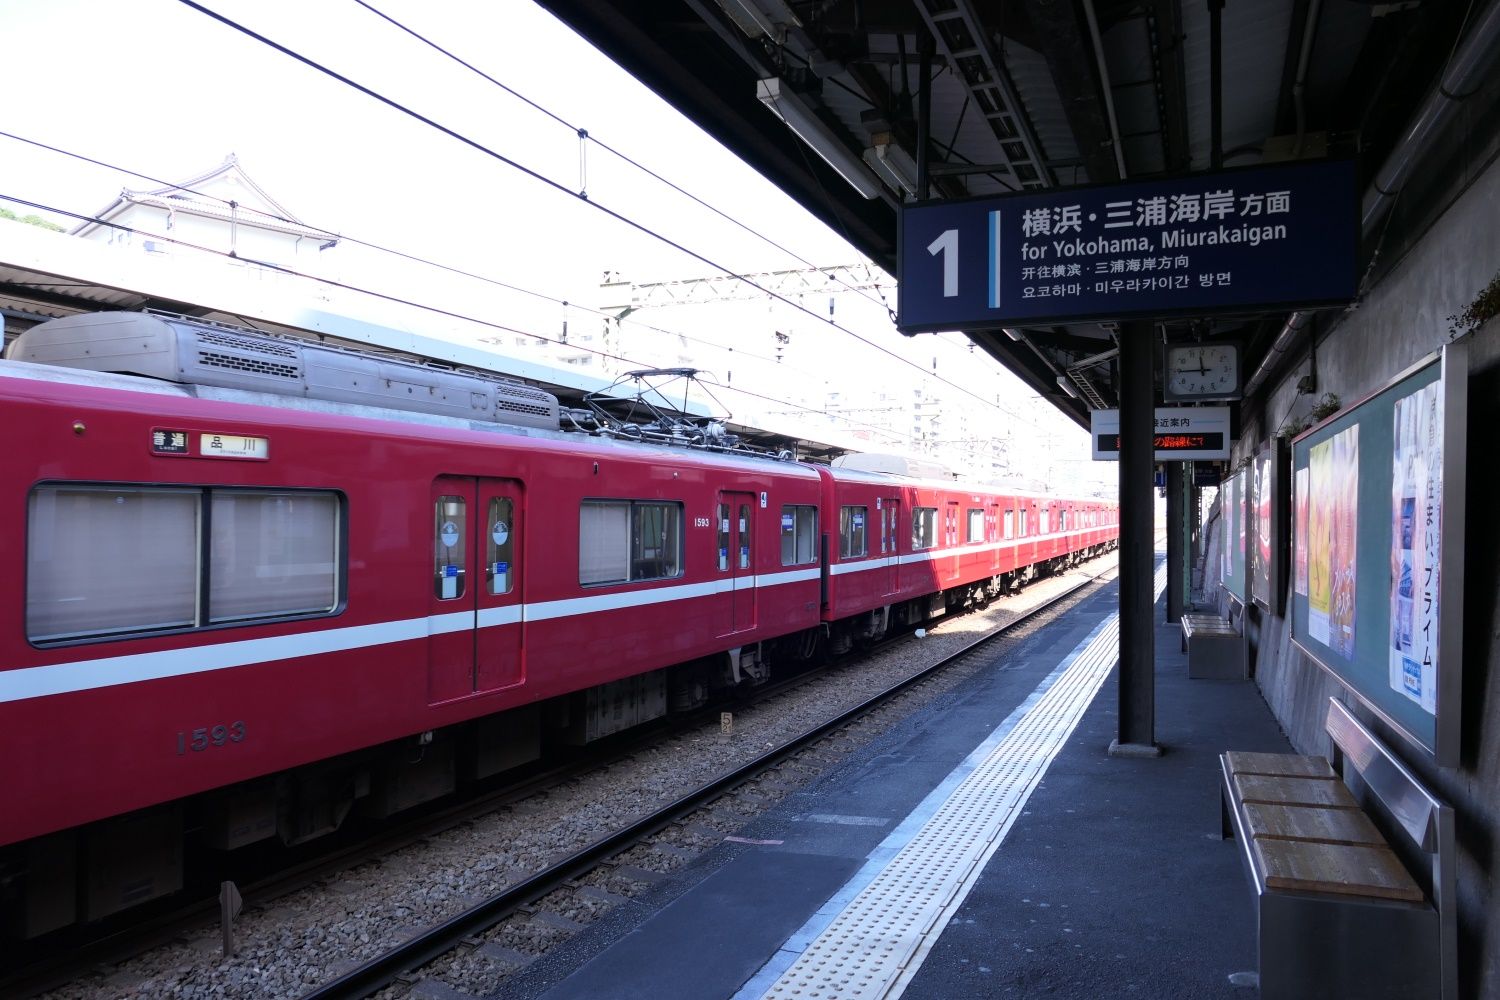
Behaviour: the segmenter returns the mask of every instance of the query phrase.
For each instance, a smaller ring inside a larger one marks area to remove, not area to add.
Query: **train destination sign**
[[[937,330],[1315,305],[1348,301],[1355,293],[1358,204],[1352,160],[1291,163],[1154,180],[955,201],[913,203],[902,207],[898,260],[898,328],[907,333]]]
[[[1231,440],[1230,411],[1229,407],[1170,407],[1155,409],[1154,449],[1156,461],[1217,460],[1229,458]],[[1119,409],[1091,410],[1091,436],[1094,460],[1119,460],[1120,442]]]

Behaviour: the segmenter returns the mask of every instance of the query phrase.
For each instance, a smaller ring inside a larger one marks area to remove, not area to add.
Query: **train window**
[[[721,502],[717,507],[717,566],[719,571],[727,571],[729,567],[730,523],[730,505]]]
[[[740,504],[739,509],[739,543],[738,568],[747,569],[751,567],[751,508],[749,504]]]
[[[681,574],[682,504],[676,503],[633,501],[585,500],[580,509],[580,583],[587,585],[621,583],[674,577]]]
[[[440,600],[450,600],[462,597],[466,589],[466,557],[468,547],[466,541],[466,500],[458,496],[441,496],[434,505],[434,593]]]
[[[781,519],[781,565],[799,565],[817,562],[817,507],[810,505],[783,505]]]
[[[681,569],[680,545],[682,516],[680,504],[636,502],[632,506],[632,555],[631,580],[663,579],[680,575]]]
[[[977,508],[967,509],[967,535],[965,541],[970,542],[981,542],[986,540],[986,535],[983,509]]]
[[[937,543],[937,509],[933,507],[915,507],[913,511],[912,524],[912,544],[913,550],[920,550],[934,547]]]
[[[1048,534],[1050,530],[1050,511],[1043,509],[1040,513],[1040,534]]]
[[[339,604],[342,573],[341,499],[333,492],[144,487],[71,484],[38,486],[30,495],[27,534],[27,638],[36,643],[206,627],[222,623],[334,612]],[[99,572],[102,566],[130,574],[131,586],[121,586],[119,572]]]
[[[30,496],[27,538],[27,635],[35,642],[192,626],[197,616],[200,491],[92,486],[38,486]],[[130,584],[121,585],[126,573]]]
[[[840,558],[861,557],[867,555],[866,526],[868,508],[864,506],[842,506],[840,512]]]
[[[517,527],[514,518],[513,500],[507,498],[491,498],[488,525],[488,538],[486,544],[486,569],[489,580],[489,595],[500,595],[509,593],[513,588],[516,576],[514,564],[514,538]]]
[[[329,493],[280,491],[214,490],[210,500],[209,621],[214,622],[330,612],[338,603],[339,534],[337,497]]]
[[[1014,509],[1006,509],[1004,513],[1003,528],[1003,538],[1010,539],[1014,537]]]

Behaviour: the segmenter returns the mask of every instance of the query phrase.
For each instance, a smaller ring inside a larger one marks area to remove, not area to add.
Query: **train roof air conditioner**
[[[100,312],[54,319],[27,330],[10,346],[7,356],[12,360],[98,371],[130,374],[187,384],[260,392],[547,429],[559,427],[558,399],[541,389],[491,373],[437,367],[416,360],[205,322],[185,317],[127,312]]]

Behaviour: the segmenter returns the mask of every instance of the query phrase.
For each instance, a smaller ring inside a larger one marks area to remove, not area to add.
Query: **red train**
[[[587,741],[704,701],[717,689],[763,681],[776,663],[871,639],[964,602],[983,601],[1043,571],[1110,549],[1118,534],[1113,503],[1011,493],[735,454],[624,442],[556,430],[557,404],[535,389],[495,378],[155,315],[105,312],[49,322],[22,334],[0,365],[0,425],[8,428],[0,523],[11,525],[0,564],[0,887],[9,934],[26,937],[117,912],[181,887],[185,831],[206,849],[230,850],[272,838],[294,844],[334,830],[353,813],[387,815],[535,757],[548,740]]]

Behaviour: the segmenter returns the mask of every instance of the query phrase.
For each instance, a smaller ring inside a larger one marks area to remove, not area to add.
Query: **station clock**
[[[1210,400],[1239,399],[1242,393],[1240,347],[1237,343],[1208,341],[1166,345],[1164,356],[1163,395],[1165,400]]]

